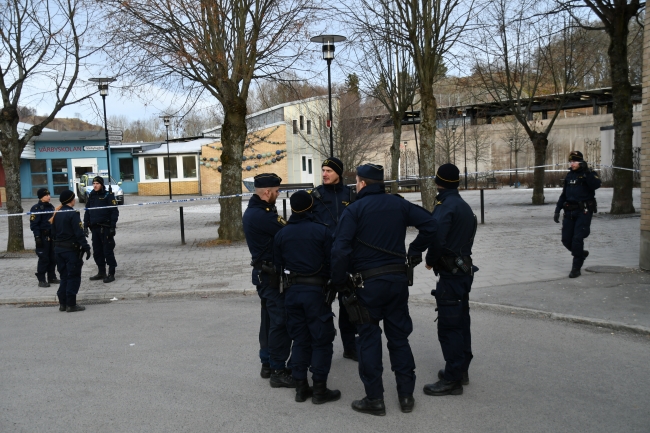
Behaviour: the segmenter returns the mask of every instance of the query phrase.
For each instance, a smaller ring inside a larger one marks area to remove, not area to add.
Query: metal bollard
[[[286,199],[283,199],[283,216],[286,221],[287,218],[287,214]]]
[[[485,224],[485,200],[483,196],[483,189],[481,189],[481,224]]]
[[[180,221],[181,237],[182,245],[184,245],[186,244],[185,240],[184,227],[184,219],[183,208],[181,205],[180,210]]]

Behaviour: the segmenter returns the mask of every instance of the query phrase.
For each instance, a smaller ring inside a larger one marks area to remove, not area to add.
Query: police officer
[[[119,212],[115,198],[112,192],[105,190],[104,181],[103,176],[97,176],[93,178],[93,189],[88,196],[84,217],[84,230],[86,235],[88,235],[89,228],[92,233],[93,256],[98,268],[98,273],[90,278],[90,280],[103,280],[104,283],[109,283],[115,281],[115,271],[117,264],[114,253],[115,243],[114,237],[116,233],[116,226],[119,216]],[[108,275],[106,272],[106,265],[108,265]]]
[[[584,239],[590,235],[590,225],[593,214],[598,209],[595,197],[595,190],[601,187],[601,181],[595,172],[590,170],[583,158],[583,154],[578,151],[572,151],[569,156],[570,168],[565,178],[562,193],[557,203],[554,216],[554,222],[559,223],[560,210],[564,209],[564,216],[562,226],[562,243],[572,254],[573,258],[572,269],[569,275],[570,278],[575,278],[581,275],[580,270],[590,251],[584,250]]]
[[[282,387],[295,388],[295,382],[286,366],[291,350],[291,340],[287,332],[284,302],[284,294],[279,292],[278,277],[272,264],[274,235],[286,225],[286,221],[278,215],[275,205],[281,180],[275,173],[263,173],[254,177],[255,194],[251,198],[243,217],[243,227],[248,247],[252,257],[252,283],[256,286],[261,302],[261,322],[259,335],[260,347],[259,355],[262,363],[261,376],[270,379],[271,388]]]
[[[343,164],[339,159],[332,157],[322,162],[322,184],[311,191],[314,198],[314,213],[316,213],[320,221],[327,225],[333,234],[339,219],[343,211],[349,203],[351,191],[349,187],[343,183],[342,176],[344,168]],[[343,306],[339,296],[339,304],[338,323],[344,350],[343,357],[357,361],[357,357],[355,343],[355,326],[351,324],[346,310]]]
[[[438,382],[424,386],[424,394],[437,396],[462,394],[463,386],[469,383],[468,368],[472,359],[469,306],[469,299],[474,271],[479,269],[472,265],[471,251],[477,226],[475,217],[469,205],[463,200],[458,191],[459,179],[459,170],[454,164],[444,164],[439,167],[435,179],[439,191],[433,213],[433,217],[437,224],[438,232],[436,242],[429,248],[426,258],[426,267],[435,271],[440,277],[433,294],[436,300],[438,315],[437,321],[438,337],[446,364],[444,369],[438,372]]]
[[[296,402],[303,402],[311,395],[314,405],[339,400],[341,391],[327,389],[327,379],[330,369],[333,351],[333,341],[336,334],[331,305],[325,302],[325,290],[331,269],[329,265],[332,241],[332,235],[326,226],[315,219],[313,194],[300,190],[290,197],[292,214],[285,228],[277,232],[274,241],[273,262],[278,273],[287,277],[285,295],[286,318],[288,333],[293,341],[291,360],[292,366],[292,376],[296,384]],[[307,377],[308,368],[312,372],[313,390],[309,385]]]
[[[415,364],[408,338],[413,328],[408,309],[408,285],[405,244],[406,228],[413,225],[419,229],[419,234],[409,247],[408,255],[421,260],[421,254],[433,241],[437,230],[430,213],[398,196],[385,193],[383,166],[366,164],[357,168],[357,199],[345,209],[337,226],[332,251],[332,282],[340,287],[346,284],[348,267],[350,263],[354,272],[360,274],[363,282],[356,291],[358,302],[368,316],[357,328],[358,336],[356,340],[360,377],[365,387],[366,397],[351,404],[355,411],[376,415],[385,415],[385,406],[383,398],[381,332],[379,322],[383,320],[383,328],[387,339],[392,369],[395,373],[399,401],[402,412],[411,412],[414,406]]]
[[[36,251],[38,258],[37,271],[36,275],[39,282],[39,287],[50,287],[50,284],[57,284],[61,282],[56,277],[56,260],[54,250],[54,245],[51,235],[51,225],[49,221],[55,209],[50,202],[51,198],[50,193],[46,188],[42,188],[37,191],[39,202],[31,207],[30,212],[36,213],[30,216],[30,228],[33,232],[35,237]]]
[[[52,231],[55,241],[55,250],[57,263],[61,278],[59,289],[57,293],[60,304],[59,311],[75,312],[84,311],[85,307],[77,304],[76,299],[79,290],[83,263],[82,258],[84,252],[88,261],[90,257],[90,247],[84,234],[82,222],[78,211],[74,211],[75,195],[71,190],[66,190],[61,193],[60,198],[61,205],[57,207],[55,212],[50,221],[52,225]],[[66,211],[59,212],[62,208]]]

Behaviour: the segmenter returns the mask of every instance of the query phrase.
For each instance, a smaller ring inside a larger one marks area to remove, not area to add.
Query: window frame
[[[164,160],[168,157],[165,153],[164,155],[153,155],[147,156],[143,155],[137,159],[141,175],[138,183],[168,182],[170,180],[165,176],[164,169]],[[180,177],[173,178],[172,176],[172,182],[191,182],[198,181],[199,171],[198,167],[199,163],[198,156],[195,154],[178,154],[170,155],[170,159],[176,158],[177,175]],[[158,175],[158,179],[146,179],[144,160],[148,158],[156,158],[157,163]],[[181,177],[179,176],[184,176],[183,165],[183,158],[190,157],[195,159],[196,177]]]

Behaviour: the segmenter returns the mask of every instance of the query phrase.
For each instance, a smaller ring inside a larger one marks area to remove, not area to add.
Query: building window
[[[312,131],[312,122],[311,120],[307,120],[307,134],[310,135],[311,135]]]
[[[300,130],[303,131],[304,129],[304,116],[301,115],[299,118],[300,122]]]
[[[307,170],[306,165],[306,157],[304,156],[302,156],[302,171],[306,171]]]
[[[129,158],[119,158],[119,163],[120,179],[123,181],[134,181],[134,168],[133,159]]]
[[[68,172],[67,159],[55,159],[51,160],[52,166],[53,188],[53,194],[60,194],[65,190],[69,189],[68,176]]]
[[[297,120],[293,120],[292,122],[293,130],[293,134],[298,134],[298,122]]]
[[[148,157],[144,159],[145,179],[150,180],[154,180],[159,178],[158,173],[158,157]]]
[[[48,188],[47,169],[47,165],[46,160],[30,160],[31,181],[32,187],[32,196],[36,197],[38,189],[43,188]]]
[[[196,158],[193,156],[182,156],[183,174],[183,178],[197,178],[196,162]]]
[[[178,177],[177,163],[177,159],[174,155],[174,157],[170,157],[169,160],[167,157],[163,157],[165,179],[169,179],[169,175],[173,179],[177,179]]]

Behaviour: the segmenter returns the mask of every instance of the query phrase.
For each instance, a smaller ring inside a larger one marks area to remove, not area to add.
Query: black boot
[[[404,413],[411,413],[414,407],[414,398],[412,394],[408,394],[410,395],[398,395],[398,398],[401,410]]]
[[[580,276],[581,275],[580,268],[572,268],[572,269],[569,275],[569,278],[576,278]]]
[[[98,273],[95,275],[89,278],[89,279],[93,281],[102,280],[107,276],[106,272],[105,267],[103,268],[98,268]]]
[[[38,286],[41,287],[45,288],[50,287],[50,285],[47,281],[43,280],[41,282],[40,280]]]
[[[325,403],[339,400],[341,396],[340,390],[328,390],[326,381],[314,381],[313,385],[313,389],[312,404],[323,404]]]
[[[115,277],[114,274],[108,274],[103,280],[104,283],[109,283],[115,281]]]
[[[461,381],[452,382],[448,381],[443,378],[437,382],[433,384],[428,384],[424,386],[423,390],[425,394],[434,396],[455,395],[460,395],[463,393],[463,389]]]
[[[59,309],[60,312],[65,312],[67,309],[65,304],[60,304]]]
[[[344,350],[343,356],[344,358],[353,360],[358,362],[358,358],[357,355],[356,350],[352,349],[350,350]]]
[[[462,375],[461,384],[464,385],[464,386],[469,384],[469,379],[468,372],[466,371],[462,373]],[[444,379],[444,369],[440,369],[438,373],[438,379],[440,380]]]
[[[386,414],[384,401],[383,398],[379,399],[370,399],[367,397],[365,397],[361,400],[357,400],[353,401],[351,405],[352,409],[358,412],[365,413],[378,416],[383,416]]]
[[[279,370],[274,370],[270,377],[270,383],[271,387],[276,388],[282,387],[291,388],[296,388],[296,382],[288,371],[284,369]]]
[[[309,386],[308,380],[307,379],[303,380],[295,380],[296,385],[296,389],[295,402],[304,402],[313,395],[313,388]]]
[[[66,308],[66,312],[71,313],[71,312],[75,312],[84,311],[86,307],[76,304],[73,306],[67,306]]]
[[[265,379],[269,379],[271,377],[272,371],[269,364],[267,363],[263,363],[261,368],[260,375],[261,377]]]
[[[48,277],[48,282],[51,284],[59,284],[60,282],[60,280],[56,278],[56,275],[52,275],[54,276]]]

